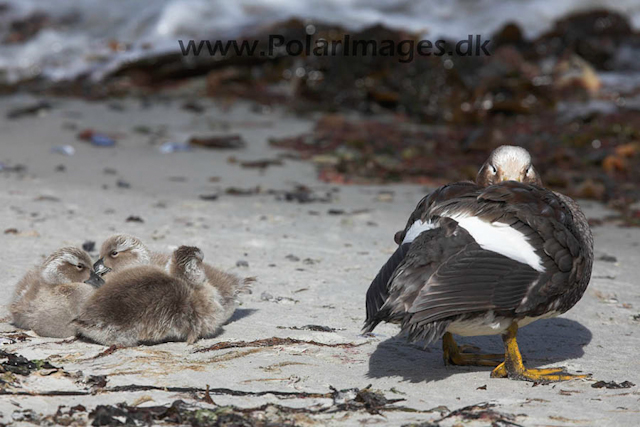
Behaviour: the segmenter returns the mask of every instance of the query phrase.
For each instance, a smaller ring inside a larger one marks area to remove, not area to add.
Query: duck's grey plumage
[[[442,337],[451,323],[485,317],[489,312],[493,316],[515,321],[542,316],[551,312],[559,314],[568,310],[581,298],[589,282],[593,258],[593,240],[586,219],[574,201],[567,197],[534,185],[509,181],[483,188],[471,182],[456,183],[442,187],[421,200],[410,217],[404,230],[395,234],[396,243],[402,243],[416,221],[432,224],[432,228],[424,231],[411,242],[402,244],[373,281],[367,294],[367,318],[364,329],[370,331],[381,321],[399,322],[411,338],[432,341]],[[536,269],[527,263],[481,247],[455,218],[474,217],[488,223],[499,223],[521,233],[539,258],[541,267]]]

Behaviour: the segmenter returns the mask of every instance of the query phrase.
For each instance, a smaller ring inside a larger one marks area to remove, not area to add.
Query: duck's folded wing
[[[529,265],[492,251],[483,249],[476,243],[471,243],[460,252],[443,263],[426,281],[419,271],[405,270],[393,279],[395,285],[413,288],[419,284],[407,283],[415,280],[422,281],[423,285],[416,298],[406,312],[404,327],[410,330],[426,325],[426,324],[476,312],[486,312],[490,310],[497,312],[513,313],[521,303],[528,290],[540,279],[542,273],[534,269]]]
[[[437,339],[447,323],[455,320],[461,316],[476,314],[483,315],[490,311],[510,316],[514,314],[532,287],[549,278],[544,270],[534,267],[512,250],[513,241],[503,239],[511,234],[505,224],[494,225],[490,223],[474,224],[473,228],[465,221],[459,222],[449,218],[440,218],[437,222],[437,227],[421,234],[414,240],[410,249],[390,280],[387,300],[376,316],[379,321],[397,321],[402,323],[403,330],[413,339]],[[478,234],[478,225],[481,230],[490,231],[495,228],[495,237],[489,236],[506,247],[502,254],[499,245],[491,244],[492,250],[482,246],[486,241],[486,235]],[[526,235],[517,233],[517,238],[526,239]],[[470,229],[470,233],[463,225]]]

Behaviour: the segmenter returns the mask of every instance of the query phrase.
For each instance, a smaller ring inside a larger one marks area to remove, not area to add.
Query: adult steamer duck
[[[399,323],[410,340],[423,340],[429,343],[442,338],[445,364],[496,366],[490,376],[541,382],[562,381],[586,376],[568,374],[561,368],[535,369],[525,368],[516,340],[518,329],[538,319],[554,317],[569,310],[580,300],[589,282],[593,264],[593,238],[585,216],[571,198],[544,188],[528,152],[521,147],[501,146],[494,151],[479,171],[476,182],[461,182],[443,186],[421,200],[410,217],[404,230],[395,234],[395,241],[400,245],[370,285],[366,299],[367,315],[364,330],[370,333],[381,321]],[[503,334],[505,354],[470,354],[457,346],[452,334],[467,336]]]

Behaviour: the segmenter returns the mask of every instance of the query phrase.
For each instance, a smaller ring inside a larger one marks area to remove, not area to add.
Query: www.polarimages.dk
[[[348,34],[337,40],[327,40],[323,38],[314,39],[310,36],[306,36],[304,40],[294,39],[288,40],[282,35],[273,34],[268,36],[266,49],[259,49],[261,40],[188,40],[185,44],[184,40],[178,40],[183,56],[217,55],[224,56],[231,54],[237,56],[277,56],[281,55],[298,56],[367,56],[398,57],[398,61],[404,63],[412,61],[416,54],[420,56],[482,56],[491,56],[487,48],[490,42],[488,39],[483,41],[481,35],[470,35],[465,39],[449,45],[445,40],[437,40],[433,43],[429,40],[404,40],[400,41],[386,40],[369,40],[353,39]]]

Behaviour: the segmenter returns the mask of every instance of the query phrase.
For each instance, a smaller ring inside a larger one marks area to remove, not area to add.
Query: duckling
[[[101,247],[100,254],[100,259],[105,267],[109,268],[115,273],[127,268],[134,266],[147,265],[156,265],[165,268],[170,260],[170,255],[150,251],[139,239],[133,236],[125,234],[118,234],[110,237],[105,241]]]
[[[23,329],[33,329],[38,335],[52,337],[66,337],[75,334],[75,329],[68,324],[77,314],[82,303],[88,299],[95,288],[82,282],[90,277],[92,261],[89,255],[83,250],[73,247],[63,247],[52,253],[41,265],[30,270],[25,275],[17,284],[10,306],[13,325]]]
[[[135,265],[153,265],[164,269],[171,274],[171,257],[165,254],[151,251],[136,237],[124,234],[110,236],[103,244],[100,251],[100,258],[103,262],[103,266],[116,272]],[[208,264],[203,265],[209,284],[216,287],[222,298],[222,303],[224,310],[224,321],[228,320],[233,314],[236,307],[238,294],[249,292],[249,286],[241,281],[237,276],[224,272]]]
[[[224,272],[208,264],[203,262],[202,252],[200,250],[201,257],[200,262],[205,275],[205,282],[208,287],[213,287],[213,290],[203,289],[202,294],[203,298],[209,298],[209,292],[219,296],[217,299],[223,310],[220,320],[220,324],[226,323],[234,313],[237,306],[239,295],[245,293],[251,293],[251,285],[246,281],[241,281],[238,276]],[[174,277],[183,277],[183,267],[175,263],[175,259],[171,259],[167,266],[166,270]],[[192,247],[182,246],[181,248],[194,248]],[[182,249],[183,251],[188,249]]]
[[[104,345],[133,346],[143,343],[150,344],[174,340],[181,341],[185,340],[190,344],[194,343],[198,338],[213,335],[225,320],[226,312],[223,306],[224,298],[216,288],[209,285],[203,262],[203,252],[195,247],[180,246],[173,254],[169,262],[169,272],[153,265],[140,265],[111,273],[104,286],[96,290],[73,323],[77,328],[80,335]]]

